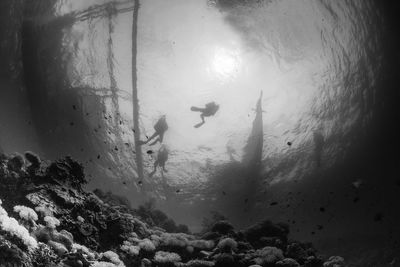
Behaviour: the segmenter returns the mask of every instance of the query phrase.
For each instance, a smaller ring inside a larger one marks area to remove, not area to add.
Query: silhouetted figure
[[[156,137],[158,137],[149,145],[153,145],[157,143],[158,142],[162,143],[163,142],[163,138],[165,133],[168,129],[168,125],[166,121],[166,115],[163,115],[157,122],[154,126],[155,132],[152,136],[145,141],[141,141],[141,144],[145,144],[149,142]]]
[[[148,175],[151,177],[154,175],[157,170],[157,168],[158,166],[162,168],[162,171],[167,172],[168,172],[165,167],[165,164],[168,159],[168,154],[169,154],[168,150],[165,145],[162,145],[159,150],[158,152],[156,161],[154,163],[154,170]]]
[[[211,102],[207,104],[206,103],[205,108],[201,108],[192,106],[190,111],[201,112],[200,116],[202,121],[194,126],[196,128],[198,128],[204,124],[205,122],[204,118],[207,117],[213,116],[218,111],[219,107],[215,102]]]
[[[314,130],[313,136],[315,148],[314,146],[314,154],[315,160],[317,167],[320,167],[321,165],[321,160],[324,144],[325,142],[324,137],[322,134],[319,130],[315,131]]]

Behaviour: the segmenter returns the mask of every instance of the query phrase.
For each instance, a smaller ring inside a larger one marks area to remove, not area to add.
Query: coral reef
[[[337,256],[326,258],[317,255],[311,244],[288,240],[289,227],[285,224],[277,223],[266,220],[241,231],[237,231],[226,219],[215,221],[210,220],[205,223],[205,230],[201,237],[190,233],[186,227],[176,225],[167,215],[155,209],[152,202],[146,203],[137,209],[132,209],[127,201],[123,198],[99,191],[94,193],[85,191],[82,187],[86,182],[82,166],[69,157],[52,162],[42,160],[32,152],[27,152],[23,155],[17,154],[11,156],[1,155],[0,160],[0,235],[0,260],[7,266],[114,267],[132,266],[159,267],[175,266],[180,267],[250,267],[294,267],[299,266],[312,267],[345,266],[343,258]]]

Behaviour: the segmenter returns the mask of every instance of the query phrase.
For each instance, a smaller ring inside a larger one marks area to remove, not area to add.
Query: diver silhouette
[[[167,148],[165,145],[161,145],[161,146],[158,152],[156,161],[154,163],[154,168],[152,172],[148,175],[151,177],[154,175],[157,170],[158,165],[160,167],[161,167],[163,172],[168,172],[165,167],[165,164],[168,159],[168,155],[169,153]]]
[[[201,112],[200,117],[202,121],[194,126],[196,128],[198,128],[204,124],[205,122],[204,118],[207,117],[213,116],[218,111],[219,107],[215,102],[210,102],[205,105],[205,108],[201,108],[193,106],[191,107],[191,111],[200,112]]]
[[[150,144],[151,146],[157,143],[158,142],[162,143],[163,142],[163,138],[165,133],[168,129],[168,125],[166,121],[166,115],[163,115],[157,122],[154,126],[155,132],[152,136],[145,141],[140,141],[140,144],[146,144],[156,137],[158,137],[151,143]]]

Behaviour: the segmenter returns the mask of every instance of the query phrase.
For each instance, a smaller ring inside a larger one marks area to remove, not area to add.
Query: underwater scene
[[[300,267],[369,267],[400,266],[400,104],[399,71],[400,59],[398,22],[400,2],[392,0],[34,0],[0,0],[0,266],[104,267]]]

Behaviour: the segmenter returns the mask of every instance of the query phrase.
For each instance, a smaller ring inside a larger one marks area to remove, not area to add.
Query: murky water
[[[381,106],[391,106],[390,98],[382,93],[382,74],[387,70],[384,51],[385,18],[375,1],[249,1],[244,4],[239,1],[159,0],[141,0],[137,26],[137,87],[138,103],[132,103],[132,19],[133,1],[85,1],[62,0],[29,3],[24,19],[22,35],[16,37],[22,48],[23,72],[29,106],[25,119],[34,126],[38,141],[26,141],[30,145],[40,146],[42,153],[51,158],[71,154],[85,163],[86,169],[92,178],[89,187],[108,189],[130,198],[135,203],[154,197],[160,206],[178,220],[187,223],[194,229],[201,228],[201,219],[213,210],[220,212],[242,227],[266,215],[281,220],[297,221],[293,233],[317,240],[313,226],[323,223],[328,237],[335,236],[348,222],[338,219],[353,213],[352,227],[371,215],[366,211],[345,210],[347,199],[354,199],[353,181],[367,181],[366,195],[377,195],[372,177],[360,177],[370,171],[366,166],[367,148],[381,126],[377,121],[382,116]],[[159,170],[149,178],[160,145],[142,145],[144,177],[138,171],[133,129],[133,107],[139,106],[140,137],[144,140],[154,133],[153,125],[165,113],[169,127],[162,141],[170,151],[165,172]],[[202,106],[211,101],[218,103],[221,108],[199,128],[192,127],[200,121],[199,114],[191,111],[190,106]],[[319,213],[320,206],[333,205],[328,215]],[[2,145],[9,151],[21,148]],[[2,139],[13,139],[2,132]],[[14,132],[27,131],[16,127]]]

